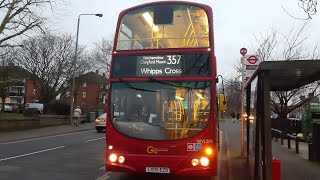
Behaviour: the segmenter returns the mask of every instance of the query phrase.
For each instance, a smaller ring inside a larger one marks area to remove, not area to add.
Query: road
[[[49,179],[67,179],[96,179],[105,174],[104,167],[105,141],[104,134],[99,134],[92,130],[91,131],[87,131],[48,137],[8,143],[0,143],[0,179],[8,179],[12,180],[25,179]]]
[[[165,178],[159,175],[135,175],[124,173],[110,172],[106,172],[104,167],[105,149],[105,133],[97,133],[93,130],[79,132],[45,137],[26,140],[3,143],[0,143],[0,179],[21,180],[21,179],[28,180],[40,179],[53,180],[74,180],[106,180],[106,179],[110,180],[153,179],[153,180]],[[166,176],[165,179],[179,179],[184,180],[199,179],[199,177],[172,177]],[[211,180],[215,178],[207,178]]]

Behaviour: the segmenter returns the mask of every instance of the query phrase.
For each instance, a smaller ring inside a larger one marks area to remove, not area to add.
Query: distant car
[[[97,132],[101,133],[102,131],[106,129],[106,113],[105,113],[101,115],[95,120],[95,125]]]
[[[38,110],[38,113],[42,114],[43,113],[43,109],[44,105],[41,103],[26,103],[25,105],[25,109],[32,108],[34,108]]]
[[[16,104],[9,104],[10,107],[12,107],[12,112],[14,113],[19,112],[19,106]]]
[[[12,107],[8,105],[5,105],[4,110],[5,108],[5,112],[12,112]],[[0,104],[0,111],[2,111],[2,104]]]

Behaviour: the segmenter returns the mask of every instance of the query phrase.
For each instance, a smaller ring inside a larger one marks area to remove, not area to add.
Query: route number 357
[[[181,59],[181,55],[167,55],[168,61],[167,59],[167,64],[179,64]]]

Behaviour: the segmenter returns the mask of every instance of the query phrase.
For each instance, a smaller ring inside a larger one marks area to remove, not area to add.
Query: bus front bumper
[[[187,157],[159,156],[154,157],[146,156],[141,156],[143,157],[137,156],[127,156],[126,161],[122,164],[116,162],[114,163],[107,161],[105,163],[106,169],[107,171],[120,172],[136,173],[140,174],[151,173],[146,171],[148,167],[163,168],[163,167],[169,169],[169,172],[164,173],[160,172],[154,172],[157,173],[168,174],[172,175],[183,176],[213,176],[217,175],[217,164],[215,159],[211,160],[211,164],[205,167],[200,165],[196,166],[191,166],[191,157]]]

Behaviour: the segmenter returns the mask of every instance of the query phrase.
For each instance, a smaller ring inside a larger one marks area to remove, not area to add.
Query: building
[[[19,66],[16,66],[12,63],[7,66],[0,66],[0,91],[3,90],[9,89],[5,99],[5,103],[10,104],[21,104],[39,102],[39,88],[36,81],[33,77],[31,73]],[[101,75],[97,71],[87,73],[80,76],[75,79],[76,85],[75,91],[76,91],[75,105],[79,105],[84,108],[93,109],[98,106],[105,107],[106,95],[108,79],[105,74]],[[65,98],[66,102],[70,103],[71,98],[70,94],[71,84],[66,88]],[[1,99],[0,97],[0,103],[2,103]]]
[[[105,74],[101,75],[100,75],[98,71],[94,72],[91,72],[84,74],[80,76],[75,79],[75,96],[75,106],[79,105],[83,108],[92,109],[96,108],[98,106],[105,106],[106,98],[106,92],[108,88],[108,79],[107,79]],[[66,98],[67,102],[71,103],[71,95],[70,91],[72,86],[71,82],[67,89],[66,94]]]
[[[1,91],[2,89],[4,93],[8,88],[8,94],[7,94],[5,99],[5,103],[12,104],[22,104],[30,102],[37,102],[38,100],[38,93],[35,87],[34,82],[35,81],[31,80],[32,74],[19,66],[15,66],[12,62],[7,66],[0,66],[0,78],[2,83],[0,83],[0,89]],[[0,103],[2,103],[2,99],[0,97]]]

